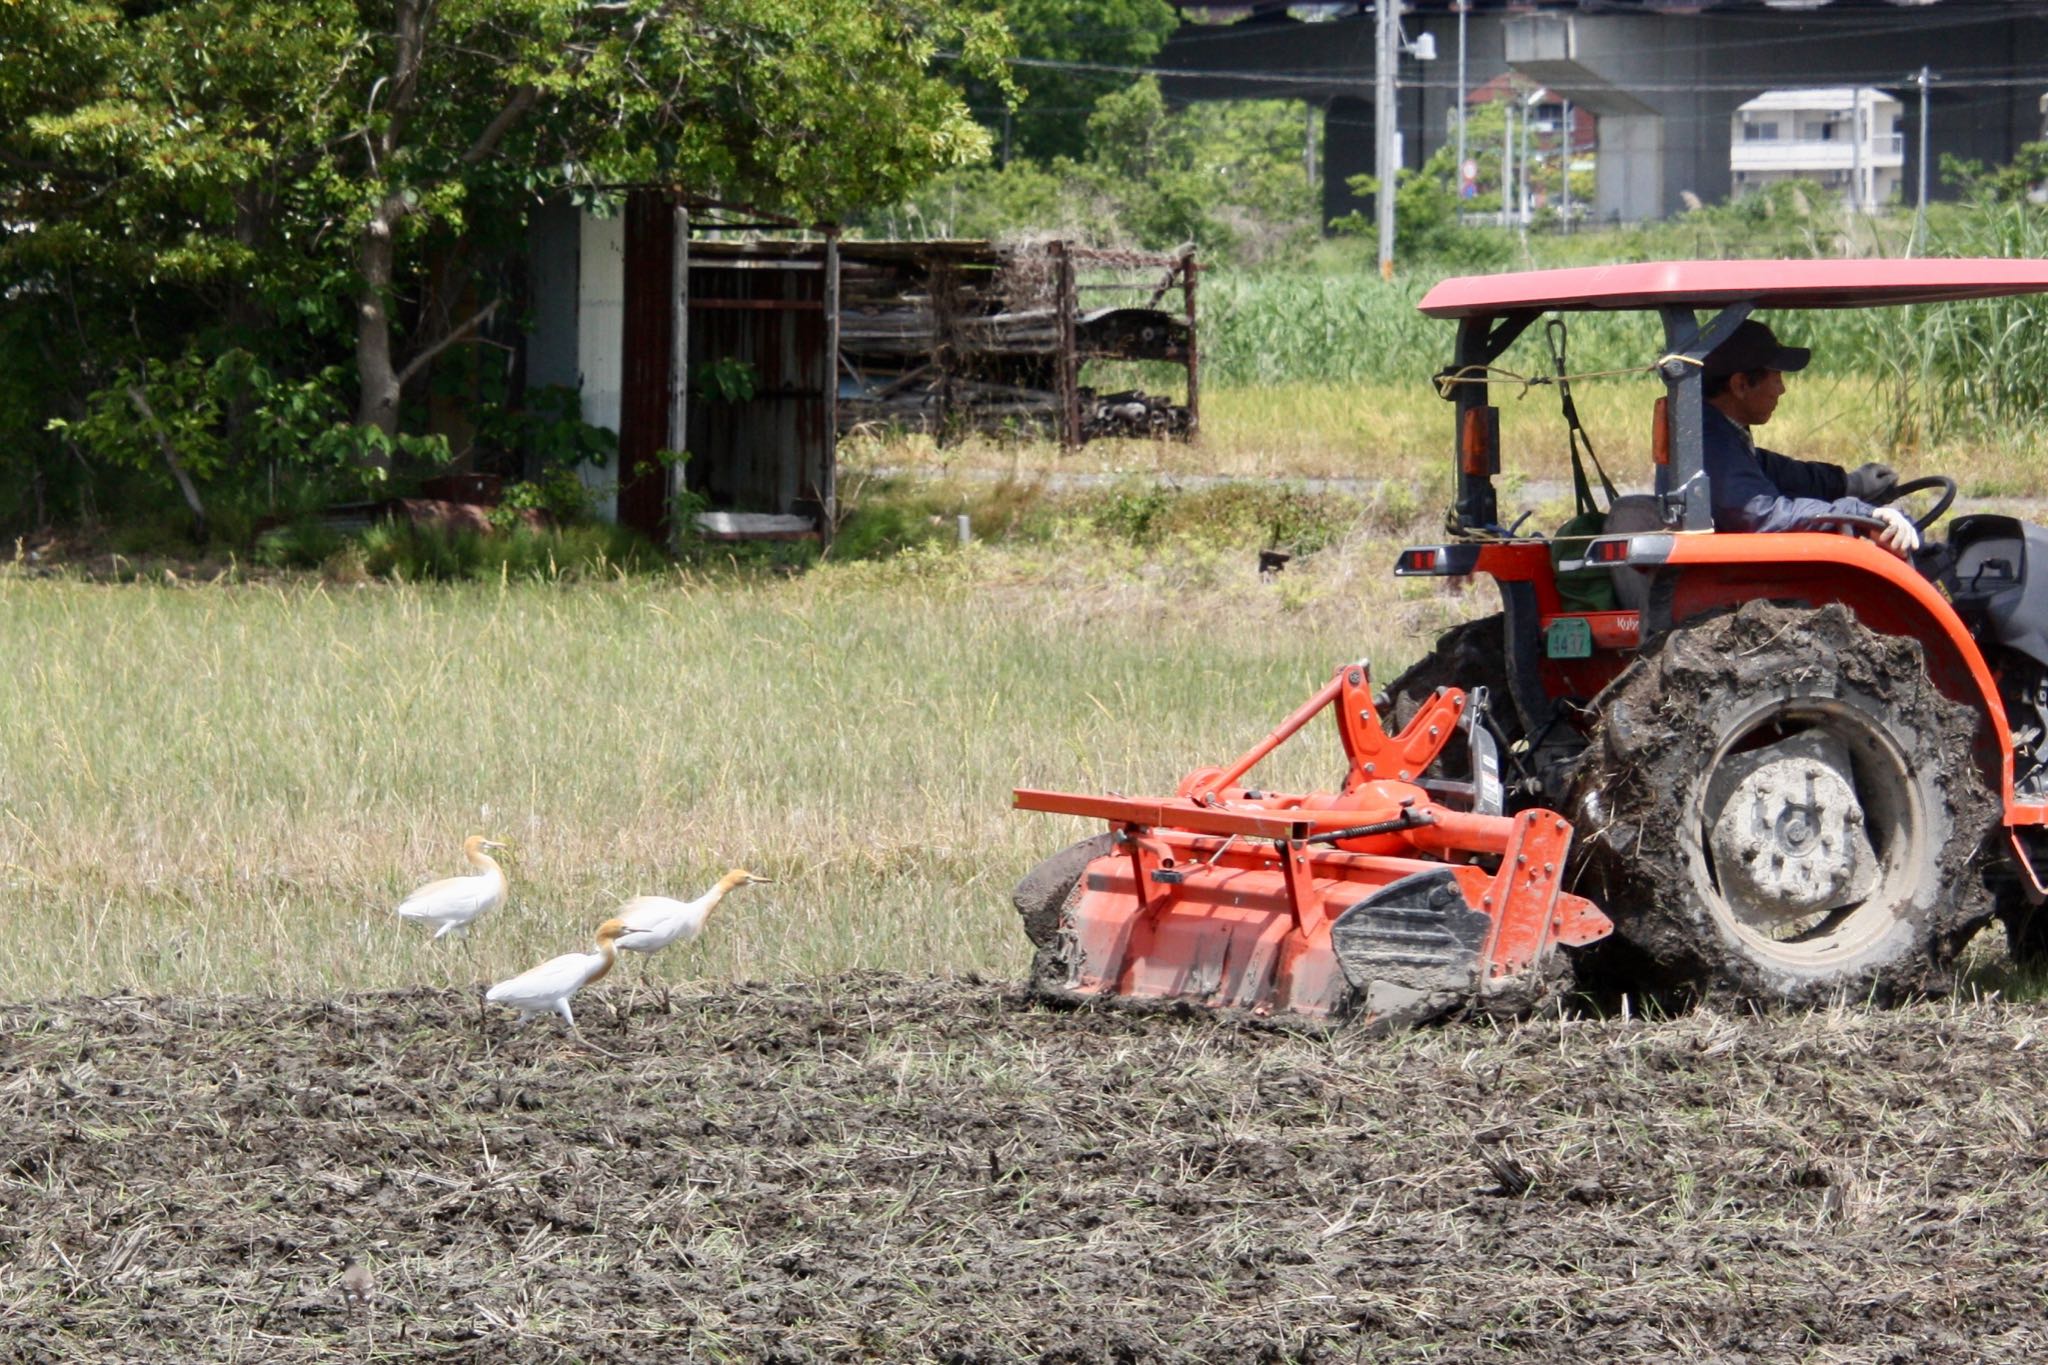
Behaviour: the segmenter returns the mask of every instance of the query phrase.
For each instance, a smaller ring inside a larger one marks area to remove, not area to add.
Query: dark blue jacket
[[[1711,486],[1715,525],[1718,531],[1771,532],[1805,529],[1812,518],[1829,513],[1873,516],[1873,504],[1846,495],[1847,473],[1840,467],[1822,462],[1798,460],[1754,446],[1750,433],[1709,403],[1703,411],[1703,464]]]

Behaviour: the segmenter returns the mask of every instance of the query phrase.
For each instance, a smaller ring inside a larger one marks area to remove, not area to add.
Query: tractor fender
[[[1975,754],[1984,776],[2002,796],[2009,824],[2023,808],[2015,808],[2010,724],[1991,669],[1969,630],[1937,588],[1910,565],[1864,539],[1822,532],[1724,533],[1664,536],[1670,550],[1654,573],[1643,625],[1644,637],[1759,599],[1812,608],[1839,602],[1870,630],[1919,641],[1930,680],[1941,693],[1983,715]]]

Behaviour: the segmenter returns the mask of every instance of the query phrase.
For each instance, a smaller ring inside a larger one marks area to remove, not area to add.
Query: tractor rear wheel
[[[1576,889],[1604,907],[1651,985],[1767,1003],[1811,1004],[1837,998],[1889,1000],[1942,988],[1960,948],[1994,911],[1982,872],[1983,849],[2000,813],[1973,760],[1978,714],[1941,696],[1930,682],[1918,642],[1871,632],[1839,605],[1816,610],[1756,602],[1672,632],[1628,667],[1599,697],[1593,741],[1572,772],[1569,806],[1579,838]]]
[[[1454,626],[1440,635],[1431,651],[1394,679],[1381,692],[1383,722],[1392,733],[1406,726],[1440,687],[1453,686],[1468,691],[1483,686],[1489,690],[1490,717],[1496,732],[1509,744],[1521,737],[1521,725],[1509,689],[1504,615],[1498,612]],[[1437,761],[1443,771],[1461,776],[1470,768],[1466,738],[1461,732],[1448,739]]]

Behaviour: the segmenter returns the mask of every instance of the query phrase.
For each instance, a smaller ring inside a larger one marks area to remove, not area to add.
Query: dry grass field
[[[736,896],[700,949],[674,952],[657,969],[700,978],[799,977],[854,968],[1012,974],[1024,961],[1006,889],[1035,858],[1074,837],[1079,823],[1008,811],[1013,785],[1168,789],[1184,770],[1235,755],[1347,660],[1368,655],[1395,670],[1470,603],[1386,578],[1393,544],[1360,541],[1276,581],[1260,580],[1252,551],[1117,559],[1096,549],[948,552],[741,583],[669,577],[599,583],[466,586],[137,586],[0,576],[0,638],[12,675],[0,698],[0,892],[8,901],[0,974],[12,999],[117,991],[321,994],[498,976],[579,944],[612,904],[640,892],[694,895],[731,864],[775,876],[778,885]],[[460,840],[475,831],[509,842],[510,905],[474,930],[468,950],[394,923],[390,910],[413,885],[461,871]],[[1292,760],[1304,781],[1326,781],[1333,753],[1304,744]]]

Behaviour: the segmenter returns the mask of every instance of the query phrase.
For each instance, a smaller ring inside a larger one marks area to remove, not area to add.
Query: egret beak
[[[747,884],[772,884],[774,879],[750,873],[747,876]]]

